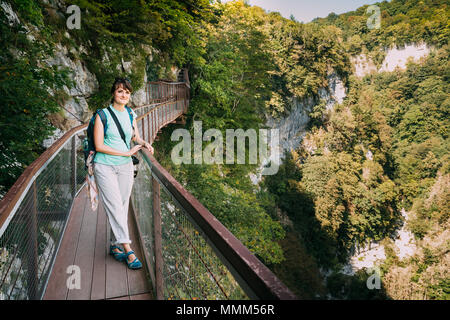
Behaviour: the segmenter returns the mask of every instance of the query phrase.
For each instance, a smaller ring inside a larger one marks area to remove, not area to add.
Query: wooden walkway
[[[133,300],[149,300],[154,299],[149,278],[145,266],[139,270],[129,270],[125,263],[116,261],[109,253],[109,234],[110,230],[105,211],[100,201],[96,212],[92,211],[85,186],[76,197],[68,223],[44,296],[44,300],[98,300],[102,299]],[[137,229],[133,215],[130,209],[128,220],[132,247],[139,259],[143,262],[144,258],[138,238]],[[78,266],[80,271],[80,289],[68,289],[67,280],[76,273],[67,268],[72,265]]]

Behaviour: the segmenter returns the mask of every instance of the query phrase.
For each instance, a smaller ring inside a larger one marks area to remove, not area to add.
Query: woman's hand
[[[131,156],[138,152],[139,150],[143,148],[143,146],[141,145],[137,145],[135,146],[131,149],[131,150],[127,152],[127,156]]]
[[[154,149],[151,145],[150,143],[146,142],[145,141],[143,146],[149,150],[152,155],[154,153]]]

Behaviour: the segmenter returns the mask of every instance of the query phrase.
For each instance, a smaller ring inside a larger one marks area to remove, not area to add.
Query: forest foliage
[[[8,190],[23,171],[25,166],[29,164],[41,154],[44,150],[41,145],[42,141],[52,134],[54,129],[49,120],[48,116],[59,111],[59,104],[64,98],[63,86],[73,86],[68,76],[68,70],[44,64],[41,62],[53,53],[54,45],[50,29],[44,22],[44,18],[40,9],[33,1],[18,1],[13,7],[17,9],[20,18],[31,22],[32,26],[40,29],[39,38],[34,40],[27,35],[32,27],[28,27],[8,17],[4,10],[0,10],[0,43],[2,49],[0,53],[0,102],[2,109],[0,116],[0,194],[3,195]]]
[[[347,52],[351,54],[359,54],[363,50],[367,50],[372,53],[381,54],[384,48],[390,47],[393,45],[401,46],[412,43],[419,43],[423,42],[433,46],[441,47],[447,44],[450,31],[449,16],[449,4],[447,0],[428,0],[424,1],[410,0],[393,0],[373,3],[380,9],[380,28],[369,28],[367,20],[373,13],[367,11],[368,5],[359,7],[357,10],[338,15],[334,13],[330,13],[326,18],[315,18],[312,23],[322,26],[332,25],[337,27],[341,30],[343,38],[346,44]]]
[[[444,237],[448,224],[449,192],[445,191],[449,177],[449,113],[450,107],[448,27],[449,7],[444,1],[420,1],[418,11],[416,1],[393,1],[380,3],[384,26],[380,30],[370,31],[362,24],[366,7],[341,15],[331,15],[324,19],[317,19],[314,23],[320,25],[336,25],[342,30],[348,54],[356,54],[362,52],[349,49],[356,36],[361,40],[357,47],[377,52],[383,47],[423,41],[437,48],[422,64],[409,63],[407,70],[371,75],[361,79],[349,76],[347,96],[343,103],[326,112],[318,112],[313,123],[300,148],[288,156],[278,175],[267,178],[265,182],[280,207],[288,213],[310,252],[323,265],[333,269],[345,263],[353,252],[371,242],[395,238],[396,232],[405,222],[401,214],[402,209],[412,212],[406,226],[416,238],[420,252],[408,261],[401,262],[390,250],[382,271],[392,283],[396,277],[392,275],[391,268],[412,268],[411,280],[418,285],[403,296],[394,290],[389,292],[398,298],[425,297],[436,299],[449,299],[448,278],[445,274],[448,240],[431,240]],[[336,285],[330,277],[329,289]],[[410,22],[415,29],[404,28]],[[392,242],[384,242],[389,248]],[[340,279],[341,287],[345,281]],[[362,29],[357,28],[358,22]]]

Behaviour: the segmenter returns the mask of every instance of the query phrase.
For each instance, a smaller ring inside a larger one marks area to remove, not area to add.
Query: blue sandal
[[[128,256],[131,256],[129,255],[134,254],[134,251],[130,251],[127,253],[125,253],[126,256],[125,260],[128,266],[128,268],[136,270],[142,268],[142,263],[137,259],[139,258],[135,258],[132,262],[128,262]]]
[[[127,256],[122,250],[121,248],[116,245],[111,245],[110,248],[110,255],[112,255],[116,260],[121,262],[125,260],[126,260]],[[114,251],[115,249],[119,250],[119,252]]]

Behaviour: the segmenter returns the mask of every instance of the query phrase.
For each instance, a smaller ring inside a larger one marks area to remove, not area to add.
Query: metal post
[[[72,195],[72,199],[74,199],[77,191],[77,168],[76,157],[77,159],[76,150],[76,136],[75,134],[72,138],[71,145],[71,177]]]
[[[163,108],[162,112],[163,110],[162,117],[162,124],[164,125],[166,123],[167,119],[167,104],[164,104]]]
[[[155,132],[156,124],[156,113],[154,109],[153,108],[152,115],[152,142],[155,138],[155,134],[156,130]]]
[[[158,89],[158,96],[159,100],[157,101],[161,102],[162,100],[162,86],[163,85],[159,84]]]
[[[153,143],[154,135],[154,110],[152,110],[151,113],[151,129],[150,142]]]
[[[152,104],[153,102],[153,86],[150,82],[148,85],[148,104]]]
[[[32,209],[27,216],[28,216],[28,229],[29,235],[27,238],[27,242],[26,247],[30,250],[26,256],[27,266],[27,286],[28,298],[31,300],[37,300],[38,282],[38,249],[37,238],[38,234],[37,225],[37,192],[36,181],[34,181],[32,185]]]
[[[147,114],[147,131],[148,129],[147,135],[148,141],[151,141],[151,136],[150,123],[149,114]]]
[[[160,196],[160,186],[156,179],[152,177],[153,191],[153,221],[154,225],[155,257],[155,267],[156,289],[156,300],[164,300],[163,270],[162,245],[161,215]]]

